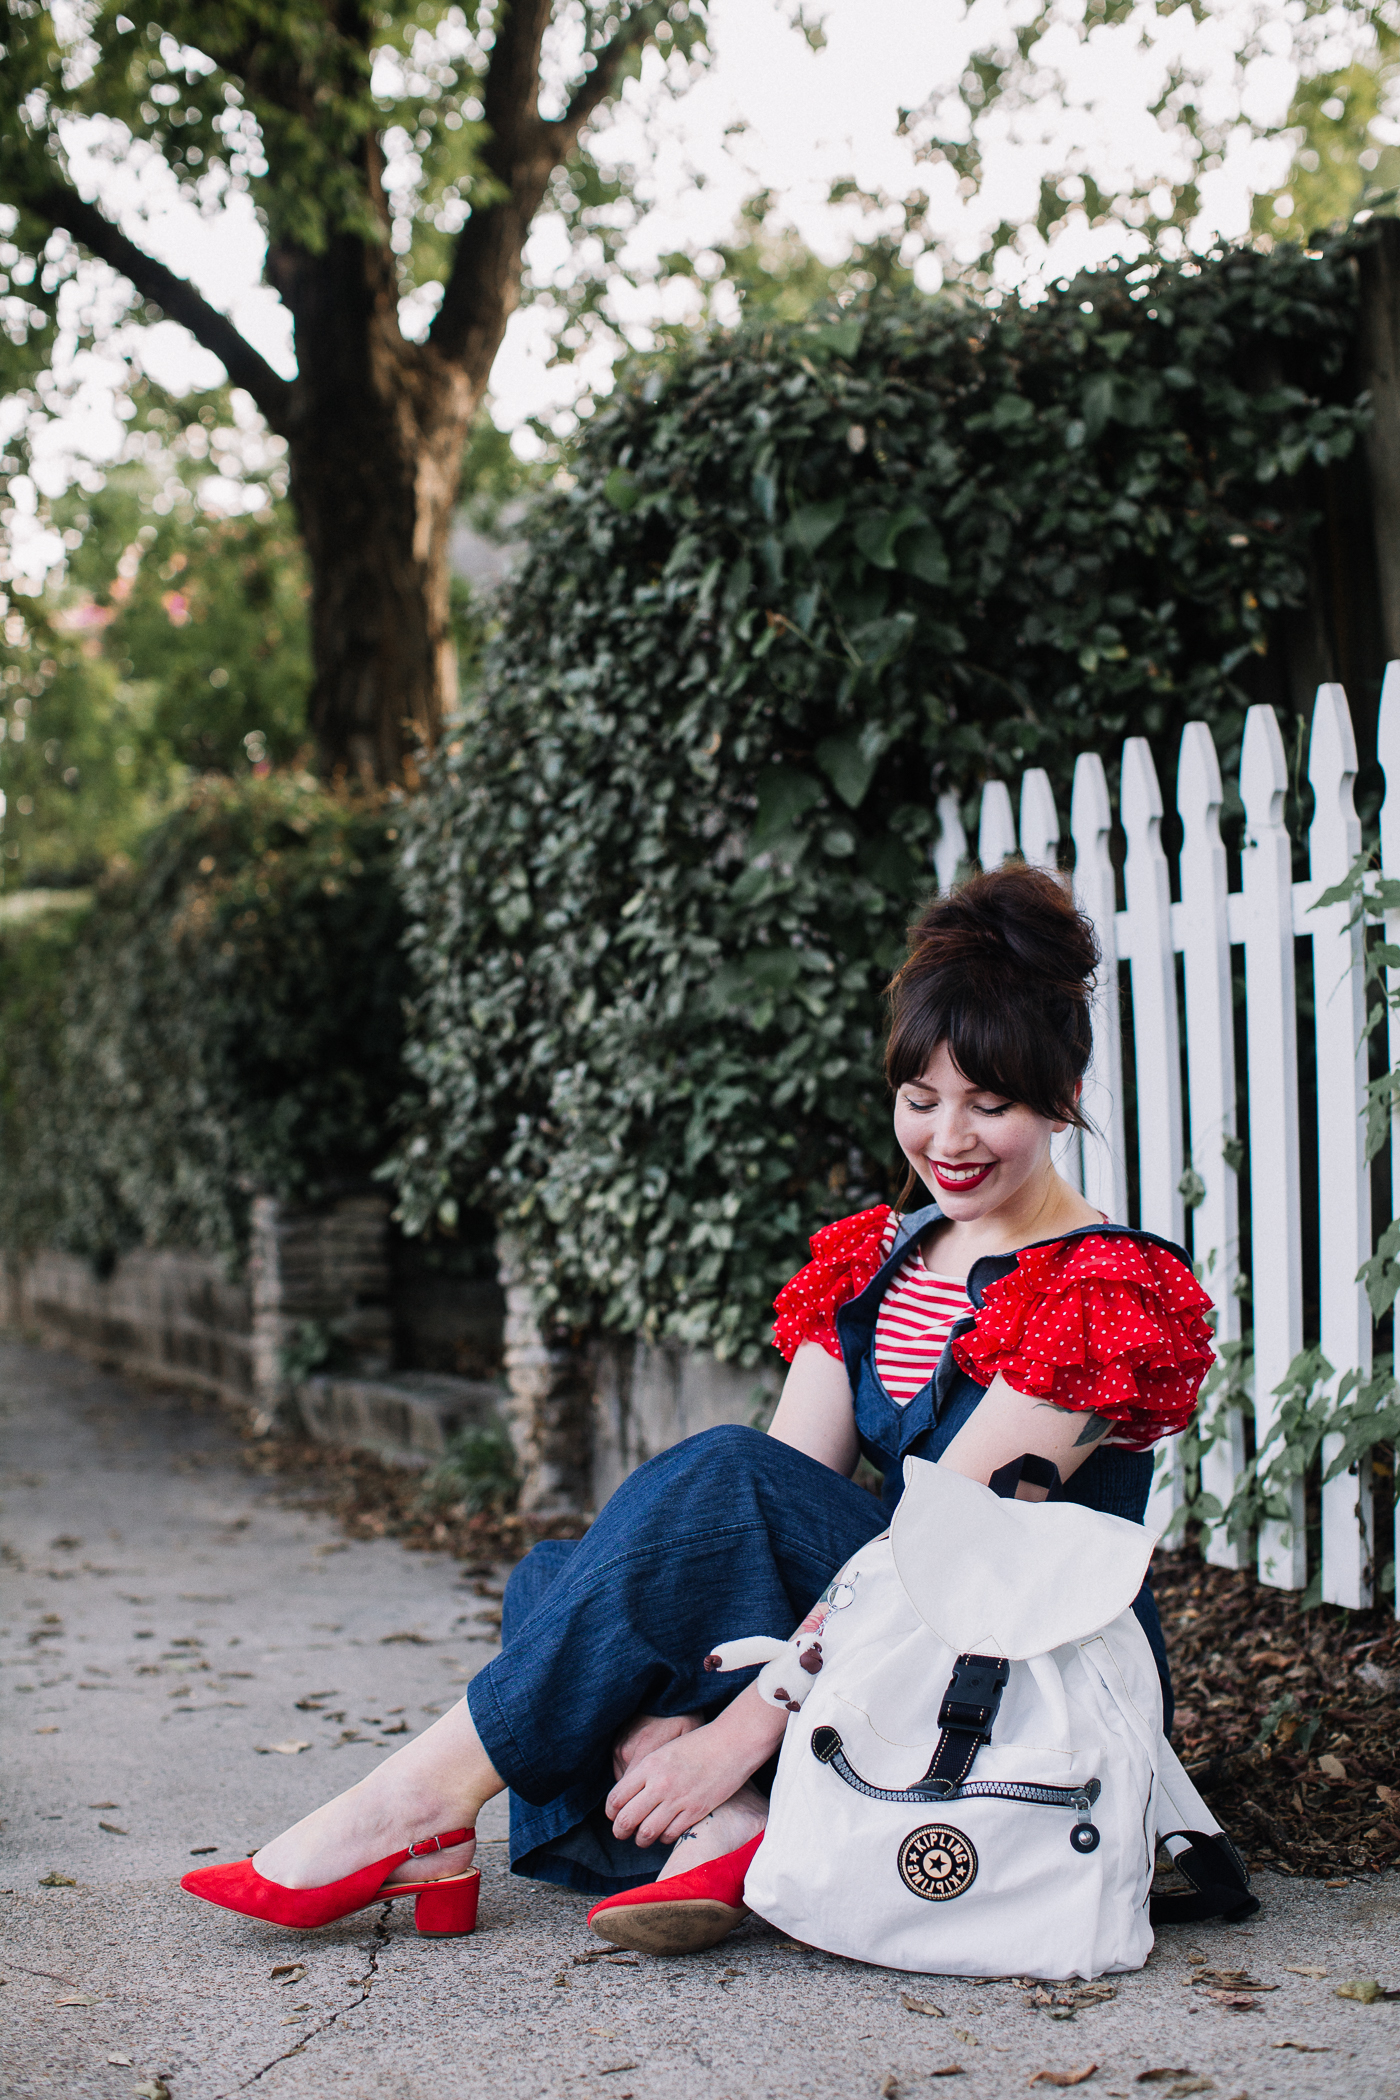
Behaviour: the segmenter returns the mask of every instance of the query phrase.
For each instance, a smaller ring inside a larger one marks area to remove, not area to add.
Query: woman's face
[[[955,1065],[946,1043],[941,1043],[922,1076],[899,1087],[894,1110],[895,1136],[914,1170],[933,1193],[946,1216],[961,1223],[983,1218],[1041,1184],[1050,1170],[1050,1138],[1066,1127],[970,1082]]]

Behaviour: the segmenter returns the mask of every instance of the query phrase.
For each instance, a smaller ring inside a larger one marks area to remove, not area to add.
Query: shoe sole
[[[714,1946],[749,1915],[747,1907],[729,1905],[717,1899],[691,1898],[672,1902],[660,1901],[611,1907],[590,1923],[594,1934],[624,1949],[660,1955],[669,1955],[700,1951]]]

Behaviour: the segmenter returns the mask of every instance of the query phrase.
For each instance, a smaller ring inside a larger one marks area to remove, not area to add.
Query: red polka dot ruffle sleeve
[[[988,1286],[973,1330],[951,1343],[957,1362],[983,1386],[1000,1373],[1017,1392],[1050,1399],[1057,1407],[1100,1413],[1118,1424],[1113,1443],[1140,1451],[1186,1427],[1194,1411],[1199,1388],[1214,1359],[1211,1330],[1205,1318],[1212,1301],[1189,1269],[1167,1251],[1137,1239],[1093,1236],[1022,1251],[1014,1272]]]
[[[824,1227],[810,1238],[811,1260],[786,1284],[775,1300],[774,1344],[789,1363],[802,1342],[816,1341],[839,1361],[842,1355],[835,1327],[836,1309],[859,1294],[877,1273],[885,1254],[884,1240],[891,1216],[890,1205],[881,1205]]]

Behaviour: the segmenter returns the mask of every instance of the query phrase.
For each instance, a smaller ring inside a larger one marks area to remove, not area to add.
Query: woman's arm
[[[1112,1419],[1090,1412],[1059,1408],[1048,1400],[1018,1392],[999,1374],[987,1389],[986,1394],[937,1462],[985,1484],[996,1470],[1027,1453],[1045,1457],[1057,1467],[1061,1480],[1067,1480],[1087,1459],[1113,1426]],[[1044,1500],[1046,1491],[1023,1482],[1017,1492],[1020,1499]]]
[[[768,1434],[849,1478],[854,1474],[859,1455],[851,1388],[844,1364],[832,1357],[820,1343],[804,1341],[795,1352]]]

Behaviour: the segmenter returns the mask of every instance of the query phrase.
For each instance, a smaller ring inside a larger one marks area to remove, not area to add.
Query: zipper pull
[[[1076,1824],[1070,1835],[1071,1844],[1076,1851],[1082,1854],[1092,1853],[1101,1843],[1101,1834],[1092,1821],[1091,1800],[1089,1792],[1080,1792],[1074,1798],[1073,1804],[1077,1812]]]

